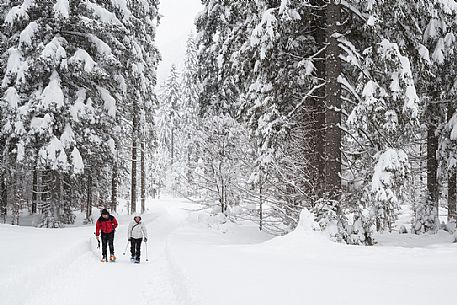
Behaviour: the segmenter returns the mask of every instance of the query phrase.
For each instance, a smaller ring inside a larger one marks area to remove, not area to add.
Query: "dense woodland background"
[[[200,202],[230,221],[240,218],[256,221],[260,229],[275,234],[284,234],[295,228],[301,210],[306,207],[313,212],[321,227],[328,229],[334,239],[352,244],[373,244],[373,231],[393,231],[399,210],[408,206],[412,210],[411,228],[402,228],[417,234],[434,233],[443,228],[454,234],[456,219],[456,150],[457,146],[456,53],[457,3],[452,0],[383,1],[367,0],[259,0],[255,1],[203,0],[204,10],[196,17],[197,33],[189,35],[184,71],[172,68],[165,84],[156,84],[155,71],[161,56],[154,44],[155,30],[159,23],[158,0],[55,0],[5,0],[0,5],[0,58],[1,178],[0,215],[5,222],[9,214],[13,224],[20,224],[20,213],[42,213],[41,227],[57,227],[72,223],[76,209],[85,211],[87,221],[92,221],[91,207],[109,207],[115,211],[121,197],[129,200],[130,212],[144,212],[144,198],[159,196],[164,191]]]

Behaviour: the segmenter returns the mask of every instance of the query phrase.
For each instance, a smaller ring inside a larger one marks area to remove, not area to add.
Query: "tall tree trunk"
[[[2,217],[3,223],[6,223],[7,207],[7,188],[6,175],[3,171],[0,176],[1,180],[0,181],[0,216]]]
[[[171,161],[171,165],[175,164],[174,163],[174,126],[172,126],[171,129],[171,142],[170,146],[171,145],[170,149]],[[172,122],[174,121],[172,118]]]
[[[226,191],[225,187],[225,183],[223,179],[222,178],[221,189],[221,209],[223,214],[226,215],[227,207]]]
[[[71,201],[71,206],[72,208],[76,207],[80,207],[80,201],[78,195],[77,197],[77,192],[79,184],[78,181],[81,179],[78,177],[72,177],[71,174],[68,178],[69,184],[68,188],[69,194],[68,193],[69,199],[70,203]]]
[[[50,228],[56,228],[60,226],[61,206],[62,192],[62,188],[61,173],[55,170],[51,170],[50,173],[49,188],[50,186],[50,199],[48,208],[48,212],[44,216],[44,221],[43,226]]]
[[[14,172],[10,171],[10,178],[11,184],[9,187],[11,193],[10,197],[12,210],[12,219],[11,224],[14,225],[18,225],[19,223],[19,213],[20,197],[21,199],[19,192],[18,173],[20,172],[19,167],[17,164],[14,169]]]
[[[32,214],[36,214],[37,212],[38,192],[38,171],[36,168],[33,172],[32,192],[32,201],[31,212]]]
[[[457,172],[456,168],[452,168],[448,173],[448,222],[457,221],[457,212],[456,208],[457,194]],[[449,102],[448,105],[447,119],[450,121],[455,113],[455,109],[453,105],[453,102]]]
[[[43,199],[44,197],[45,199],[46,195],[44,192],[45,190],[43,184],[43,171],[39,169],[37,172],[37,188],[36,186],[37,194],[37,213],[42,213]]]
[[[111,210],[117,212],[118,190],[118,167],[117,160],[116,160],[113,165],[112,170],[111,192]]]
[[[132,142],[132,146],[131,181],[131,195],[130,210],[131,214],[136,213],[137,189],[137,168],[138,142],[139,120],[138,116],[139,114],[138,105],[136,99],[134,99],[133,106],[133,119]]]
[[[314,113],[313,118],[314,125],[311,131],[313,135],[312,149],[314,150],[317,176],[315,180],[316,195],[321,198],[323,197],[325,189],[325,151],[324,140],[325,118],[325,69],[326,71],[325,59],[326,53],[321,51],[320,55],[317,56],[314,63],[316,71],[316,77],[320,80],[323,85],[317,90],[316,90],[312,99],[312,108]],[[325,0],[314,0],[310,3],[317,7],[316,12],[314,40],[315,39],[318,50],[323,50],[326,44],[326,5]]]
[[[449,173],[448,186],[448,222],[455,221],[453,222],[457,221],[456,200],[457,199],[456,192],[457,177],[455,168],[454,170],[453,168]]]
[[[263,188],[262,175],[260,172],[259,179],[259,230],[262,231],[263,229],[263,198],[262,194]]]
[[[87,196],[86,201],[86,220],[89,221],[91,220],[92,212],[92,175],[91,170],[88,170],[87,173],[87,177],[86,196]]]
[[[141,213],[143,214],[145,211],[145,177],[146,173],[145,168],[145,145],[143,140],[141,143],[141,165],[140,163],[141,169],[141,184],[140,188],[141,204]]]
[[[439,224],[438,215],[438,189],[437,172],[437,168],[438,164],[436,155],[438,148],[438,138],[436,135],[436,125],[434,122],[430,122],[428,126],[427,133],[427,200],[427,205],[430,209],[431,217],[434,221],[434,227],[427,229],[436,230]]]
[[[340,127],[341,123],[341,86],[339,79],[342,70],[341,65],[339,44],[337,38],[341,16],[341,6],[337,0],[330,0],[327,7],[326,14],[326,36],[327,40],[326,57],[326,109],[325,116],[326,120],[325,139],[325,190],[330,199],[339,201],[341,189],[341,131]]]
[[[57,213],[57,219],[60,225],[61,222],[68,224],[69,222],[69,218],[67,217],[71,216],[65,213],[70,210],[68,206],[69,203],[66,201],[64,180],[65,178],[64,173],[60,172],[57,173],[58,185],[58,201],[56,202],[57,208],[56,215]],[[61,219],[62,214],[64,214],[64,220]]]
[[[192,145],[188,144],[191,143],[191,137],[189,132],[187,135],[187,155],[186,174],[186,178],[187,182],[189,185],[193,185],[194,184],[192,178],[192,172],[191,167],[192,167],[191,163],[193,154]],[[193,192],[189,190],[187,192],[190,196]]]

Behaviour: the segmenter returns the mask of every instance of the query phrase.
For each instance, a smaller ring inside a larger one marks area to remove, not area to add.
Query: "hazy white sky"
[[[158,84],[161,84],[165,80],[172,65],[175,64],[182,69],[185,52],[185,46],[187,38],[191,31],[195,31],[194,21],[197,14],[202,9],[201,0],[161,0],[159,11],[162,16],[160,25],[157,30],[157,34],[156,41],[162,57],[162,61],[158,68]]]

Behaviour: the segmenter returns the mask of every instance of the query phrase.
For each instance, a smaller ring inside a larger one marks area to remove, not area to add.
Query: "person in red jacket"
[[[110,261],[115,261],[116,257],[114,255],[114,236],[115,230],[118,225],[116,218],[109,213],[107,209],[103,209],[99,218],[96,223],[96,231],[95,236],[96,234],[97,241],[100,241],[100,233],[101,231],[102,249],[102,261],[107,261],[107,245],[109,245],[110,251]]]

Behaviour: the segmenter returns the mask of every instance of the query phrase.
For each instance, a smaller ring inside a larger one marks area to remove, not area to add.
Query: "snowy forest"
[[[457,215],[457,62],[456,58],[457,4],[454,0],[255,0],[202,0],[203,9],[195,19],[196,31],[188,36],[184,69],[173,67],[165,83],[158,83],[156,73],[161,56],[155,44],[155,34],[161,18],[158,0],[2,0],[0,4],[0,148],[0,221],[21,225],[21,215],[41,214],[40,227],[63,227],[74,222],[74,211],[84,212],[87,223],[93,223],[92,207],[116,210],[122,199],[128,202],[129,213],[144,212],[145,199],[167,193],[199,203],[227,221],[246,220],[254,222],[260,231],[282,236],[296,228],[303,208],[310,210],[321,230],[327,231],[334,240],[349,244],[374,245],[374,232],[437,233],[440,229],[455,234]],[[395,227],[401,209],[411,209],[410,226]]]

